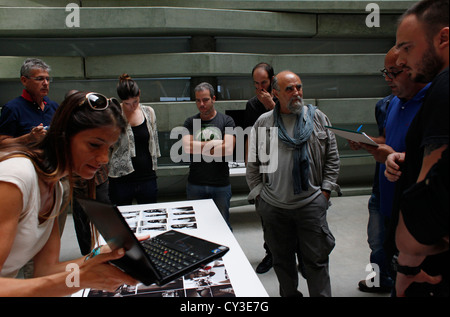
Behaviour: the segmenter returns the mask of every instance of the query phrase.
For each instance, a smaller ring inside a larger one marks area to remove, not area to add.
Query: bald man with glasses
[[[391,153],[404,151],[406,147],[405,142],[406,134],[410,125],[423,103],[429,84],[414,82],[402,66],[397,65],[398,51],[393,46],[385,56],[384,68],[381,72],[386,82],[391,89],[392,95],[377,103],[376,115],[379,128],[380,136],[371,138],[377,143],[379,147],[349,141],[351,148],[355,150],[363,148],[373,155],[377,163],[372,192],[368,205],[369,215],[367,230],[369,246],[371,250],[369,262],[378,265],[380,274],[380,285],[370,285],[364,280],[359,281],[358,286],[360,291],[376,293],[390,292],[393,286],[393,280],[390,273],[389,264],[384,247],[387,225],[390,220],[395,188],[395,184],[387,180],[384,174],[386,168],[384,163],[387,157]],[[380,112],[385,115],[380,117]]]

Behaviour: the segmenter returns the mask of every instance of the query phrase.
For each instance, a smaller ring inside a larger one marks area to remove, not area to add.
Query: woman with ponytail
[[[117,205],[128,205],[132,204],[134,199],[140,204],[154,203],[157,202],[157,183],[156,179],[157,159],[160,155],[155,112],[150,106],[144,106],[140,104],[140,100],[141,92],[136,82],[127,74],[120,75],[117,91],[118,95],[121,100],[122,111],[127,122],[126,133],[121,136],[112,153],[109,168],[109,188],[110,198],[113,203]]]

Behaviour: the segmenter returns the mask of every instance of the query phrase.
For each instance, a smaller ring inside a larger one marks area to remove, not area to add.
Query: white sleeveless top
[[[0,273],[0,277],[16,277],[19,270],[41,250],[48,240],[54,224],[54,218],[58,215],[61,206],[63,189],[60,182],[56,183],[55,190],[56,194],[54,207],[49,218],[41,224],[39,224],[38,216],[41,200],[37,174],[32,162],[29,159],[22,157],[13,158],[0,162],[0,181],[8,182],[16,185],[22,193],[23,197],[23,206],[17,227],[16,236],[9,254]]]

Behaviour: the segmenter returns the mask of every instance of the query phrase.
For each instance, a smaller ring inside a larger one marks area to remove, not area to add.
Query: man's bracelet
[[[421,267],[419,266],[414,267],[399,265],[401,264],[397,264],[397,268],[396,268],[398,273],[401,273],[408,276],[414,276],[420,273],[421,269]]]

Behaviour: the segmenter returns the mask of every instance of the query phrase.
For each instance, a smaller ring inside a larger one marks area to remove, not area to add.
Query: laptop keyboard
[[[143,241],[142,244],[147,253],[150,257],[155,266],[162,276],[167,276],[180,271],[188,267],[197,262],[201,258],[193,252],[189,251],[185,253],[176,250],[167,246],[165,242],[161,240],[156,237],[153,238]]]

